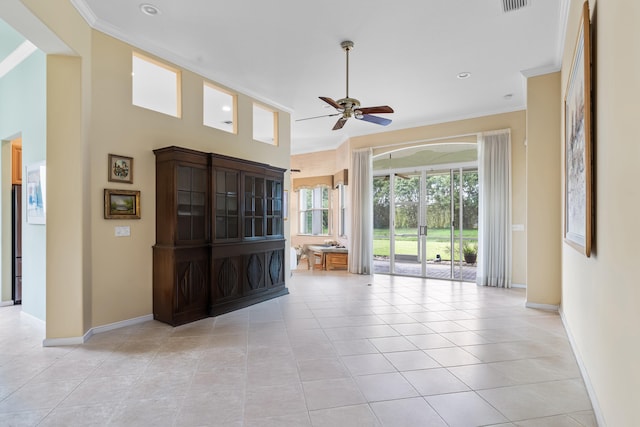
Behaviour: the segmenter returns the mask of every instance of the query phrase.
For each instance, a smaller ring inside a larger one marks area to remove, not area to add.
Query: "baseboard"
[[[575,358],[582,376],[589,397],[592,405],[597,424],[600,427],[607,427],[594,389],[580,353],[577,348],[576,344],[561,307],[559,310],[560,317],[566,333]]]
[[[543,304],[536,303],[530,302],[526,301],[528,302],[525,302],[525,306],[528,308],[550,311],[558,312],[559,310],[559,305]]]
[[[7,301],[0,301],[0,307],[10,306],[14,305],[14,301],[13,300],[9,300]]]
[[[153,314],[147,315],[96,327],[89,329],[83,336],[79,337],[57,338],[48,338],[43,340],[43,347],[49,347],[84,344],[88,340],[95,334],[101,333],[117,329],[142,323],[153,319]]]
[[[92,335],[109,331],[125,327],[134,325],[152,320],[153,320],[153,314],[146,315],[130,319],[109,324],[95,327],[91,329]]]
[[[45,338],[43,341],[43,347],[55,347],[60,346],[77,345],[82,344],[89,338],[85,338],[89,332],[81,337],[55,338]]]
[[[522,284],[512,283],[511,286],[512,288],[516,288],[525,289],[527,288],[526,284]]]

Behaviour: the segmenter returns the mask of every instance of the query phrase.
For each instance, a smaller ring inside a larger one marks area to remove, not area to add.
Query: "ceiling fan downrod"
[[[341,46],[346,53],[346,98],[349,98],[349,54],[350,50],[352,50],[354,46],[353,42],[349,40],[348,40],[341,42]]]

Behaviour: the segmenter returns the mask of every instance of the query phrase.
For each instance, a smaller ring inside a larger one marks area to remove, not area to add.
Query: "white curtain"
[[[479,239],[477,285],[502,287],[511,288],[511,150],[510,129],[481,134],[478,141],[479,175]]]
[[[356,150],[352,152],[352,176],[349,177],[351,190],[350,217],[350,227],[351,235],[349,239],[349,272],[359,274],[372,274],[373,256],[373,192],[372,169],[372,148]]]

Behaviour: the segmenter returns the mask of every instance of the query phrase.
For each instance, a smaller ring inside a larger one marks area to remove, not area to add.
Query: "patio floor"
[[[426,268],[427,269],[426,276],[431,278],[459,280],[471,282],[476,282],[476,265],[471,265],[463,264],[461,268],[457,264],[454,269],[454,277],[451,279],[451,263],[444,261],[439,263],[432,262],[428,262]],[[421,264],[417,262],[395,260],[395,270],[394,274],[409,276],[421,276]],[[389,274],[390,267],[388,259],[374,259],[374,273],[379,274]]]

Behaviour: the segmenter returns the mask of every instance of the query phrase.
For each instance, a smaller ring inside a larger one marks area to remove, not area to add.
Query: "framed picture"
[[[26,166],[26,219],[29,224],[46,224],[46,166],[45,162],[39,162]]]
[[[105,219],[140,219],[140,191],[121,190],[111,189],[104,189],[104,215]]]
[[[591,253],[592,233],[592,146],[591,115],[590,28],[588,2],[584,2],[578,35],[564,99],[565,129],[565,205],[564,238],[567,243],[588,257]]]
[[[133,158],[129,157],[112,154],[108,154],[108,181],[133,184]]]

